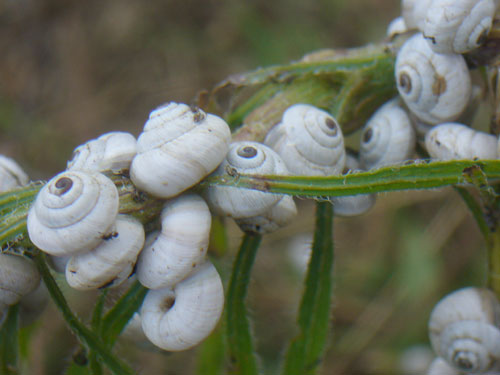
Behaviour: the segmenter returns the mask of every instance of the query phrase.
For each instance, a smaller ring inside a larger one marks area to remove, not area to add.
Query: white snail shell
[[[28,213],[27,226],[29,236],[31,241],[42,250],[52,255],[61,256],[89,250],[97,246],[108,232],[115,221],[118,211],[119,202],[117,189],[112,181],[101,173],[77,171],[67,171],[53,177],[39,192],[33,205]]]
[[[437,355],[444,359],[452,366],[458,370],[469,373],[483,373],[497,365],[500,358],[500,330],[497,326],[500,322],[500,305],[493,292],[486,289],[469,287],[454,292],[448,295],[434,307],[429,320],[429,334],[432,346]]]
[[[471,95],[471,84],[470,75],[464,59],[461,55],[453,54],[436,54],[429,46],[420,32],[406,41],[398,53],[396,60],[395,73],[397,86],[399,93],[411,112],[421,120],[430,124],[437,124],[456,120],[467,106]]]
[[[461,372],[455,368],[451,366],[443,359],[439,357],[438,357],[433,360],[428,369],[427,374],[428,375],[461,375]]]
[[[137,151],[137,142],[135,138],[132,134],[124,132],[111,132],[105,134],[78,147],[74,151],[72,160],[67,163],[67,170],[79,170],[98,171],[129,169],[131,162]]]
[[[27,184],[30,181],[27,175],[22,169],[14,160],[3,155],[0,155],[0,192],[4,192]]]
[[[387,28],[386,35],[389,40],[391,40],[396,36],[400,34],[402,34],[408,31],[405,21],[403,17],[397,17],[390,22]]]
[[[422,30],[427,12],[428,9],[433,0],[402,0],[402,15],[404,19],[406,25],[408,29],[414,29],[416,28]]]
[[[195,110],[184,104],[169,103],[151,112],[137,143],[137,154],[132,163],[130,173],[133,183],[140,189],[159,197],[166,198],[174,196],[194,185],[216,168],[225,157],[231,137],[229,126],[219,117],[205,113],[199,109]]]
[[[436,53],[464,53],[474,49],[484,42],[492,26],[493,19],[496,9],[496,0],[433,0],[428,9],[422,31],[430,46]]]
[[[224,302],[224,294],[221,279],[215,268],[209,261],[202,265],[191,275],[176,285],[173,289],[167,288],[148,291],[140,311],[143,331],[152,343],[165,350],[172,351],[179,351],[188,349],[196,345],[208,336],[215,327],[222,313]]]
[[[235,221],[243,232],[249,232],[253,233],[266,234],[273,232],[289,224],[297,214],[297,209],[292,196],[284,195],[281,199],[266,212],[264,214],[257,216],[248,218],[236,219]]]
[[[132,272],[138,256],[144,244],[145,238],[144,230],[142,224],[137,220],[126,215],[118,215],[116,222],[113,227],[111,233],[95,248],[90,251],[80,254],[74,255],[67,263],[65,272],[67,282],[72,288],[80,290],[90,290],[105,287],[116,287],[126,280]]]
[[[146,245],[139,256],[136,268],[136,275],[141,284],[150,289],[158,289],[173,286],[190,274],[200,264],[204,262],[208,247],[211,222],[211,216],[208,206],[202,198],[195,194],[185,194],[168,201],[165,205],[161,215],[161,231],[154,241]]]
[[[388,102],[378,109],[371,117],[366,124],[361,137],[360,154],[360,163],[363,169],[373,169],[390,165],[398,164],[411,158],[414,154],[416,141],[416,136],[409,117],[406,112],[399,104],[399,100],[397,99]]]
[[[0,253],[0,305],[12,305],[17,303],[21,298],[37,288],[40,282],[40,274],[32,261],[22,256],[12,254],[3,252],[4,253]]]
[[[341,128],[337,122],[330,114],[311,105],[303,104],[294,104],[283,113],[282,121],[271,129],[265,139],[264,143],[276,151],[282,158],[290,172],[297,175],[325,176],[339,174],[344,167],[345,159],[345,152],[343,136]]]
[[[226,186],[211,186],[205,192],[205,196],[209,205],[213,211],[220,215],[232,217],[236,219],[252,217],[262,215],[282,198],[282,195],[265,192],[249,189],[244,189]],[[246,141],[231,143],[226,157],[214,174],[218,175],[226,173],[229,170],[239,174],[256,174],[260,175],[273,174],[288,174],[285,164],[277,153],[270,148],[261,143]]]
[[[445,123],[436,126],[427,133],[425,139],[425,145],[428,152],[433,159],[442,160],[481,159],[497,159],[497,138],[492,135],[472,129],[462,124],[456,123]]]

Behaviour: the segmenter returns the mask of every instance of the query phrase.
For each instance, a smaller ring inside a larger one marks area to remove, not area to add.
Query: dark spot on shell
[[[368,143],[371,139],[373,135],[373,131],[372,128],[369,128],[364,132],[363,137],[363,143]]]
[[[107,241],[108,240],[115,238],[119,236],[119,233],[117,232],[110,232],[112,233],[108,233],[101,236],[102,239]]]
[[[336,136],[337,134],[337,125],[335,121],[331,118],[329,118],[329,117],[325,119],[325,124],[330,130],[334,130],[335,131],[330,134],[332,136]]]
[[[198,107],[196,106],[191,106],[190,108],[193,114],[193,120],[195,123],[199,123],[204,121],[206,117],[205,113]]]
[[[102,289],[112,286],[113,284],[117,279],[117,277],[116,277],[112,279],[103,285],[98,288],[98,289]]]
[[[461,356],[465,353],[459,352],[454,356],[454,361],[461,370],[471,370],[474,368],[474,364],[469,360],[469,358]]]
[[[412,85],[411,78],[407,73],[402,73],[399,77],[399,85],[401,89],[404,93],[408,94],[410,93],[412,89]]]
[[[424,39],[430,40],[434,45],[437,44],[436,38],[432,36],[428,36],[424,35]]]
[[[435,142],[438,147],[441,146],[441,142],[437,140]]]
[[[196,267],[196,263],[192,263],[192,268],[195,268]]]
[[[256,156],[258,152],[256,148],[252,146],[245,146],[245,147],[238,149],[237,153],[240,157],[247,158],[252,158]]]
[[[446,79],[442,76],[436,74],[434,77],[434,81],[432,87],[432,91],[434,95],[439,96],[445,92],[447,88],[447,86]]]
[[[170,309],[174,306],[175,302],[175,297],[168,297],[163,301],[162,308],[163,306],[162,310],[166,311]]]
[[[77,273],[76,270],[69,269],[69,272],[73,274],[76,274]]]
[[[68,192],[72,188],[73,182],[70,178],[66,177],[61,177],[56,181],[55,186],[55,187],[59,190],[55,193],[60,196],[63,195]]]

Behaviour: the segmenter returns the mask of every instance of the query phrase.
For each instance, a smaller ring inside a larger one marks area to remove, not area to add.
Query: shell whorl
[[[447,55],[434,53],[423,36],[419,33],[406,41],[397,56],[395,70],[397,88],[399,93],[411,112],[421,120],[430,124],[435,124],[452,121],[458,118],[468,104],[471,94],[471,81],[469,72],[464,59],[461,55]]]
[[[224,302],[224,294],[221,280],[215,268],[210,262],[206,262],[187,278],[176,285],[173,289],[167,288],[149,291],[146,296],[140,312],[143,330],[148,339],[157,346],[165,350],[172,351],[186,350],[196,345],[208,336],[215,327],[222,313]]]
[[[341,128],[335,119],[326,112],[311,105],[303,104],[295,104],[288,108],[283,115],[282,121],[271,130],[266,137],[264,143],[276,151],[281,157],[291,173],[299,175],[332,175],[341,173],[345,162],[345,152],[343,136]]]
[[[414,29],[416,28],[422,30],[425,21],[427,10],[432,2],[434,0],[402,0],[402,15],[406,25],[410,29]]]
[[[40,191],[28,215],[27,225],[29,237],[35,245],[49,254],[59,256],[89,250],[97,246],[114,222],[118,213],[119,202],[117,189],[112,181],[101,173],[77,171],[67,171],[57,175],[46,184]]]
[[[139,137],[137,143],[137,154],[132,161],[130,173],[133,183],[140,189],[162,198],[172,197],[194,185],[216,168],[225,157],[231,137],[229,126],[220,118],[197,109],[193,109],[184,104],[170,103],[151,112],[149,119],[144,126],[144,130]]]
[[[23,170],[14,160],[3,155],[0,155],[0,192],[4,192],[27,184],[29,182],[29,178]]]
[[[20,301],[23,296],[36,289],[40,282],[41,276],[33,262],[22,256],[6,253],[0,253],[0,305],[12,305]]]

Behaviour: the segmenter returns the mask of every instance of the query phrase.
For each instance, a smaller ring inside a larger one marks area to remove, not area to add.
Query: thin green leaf
[[[144,298],[145,298],[148,288],[143,287],[137,280],[129,289],[105,315],[102,320],[101,331],[101,335],[100,335],[107,346],[112,347],[120,334],[134,314],[140,307]]]
[[[334,257],[333,246],[333,208],[330,202],[317,202],[316,225],[311,257],[305,282],[305,288],[300,307],[298,317],[299,333],[292,341],[287,352],[282,374],[287,375],[302,375],[315,374],[325,349],[326,340],[329,330],[333,264]]]
[[[228,347],[231,363],[231,373],[238,375],[255,375],[259,373],[256,356],[253,343],[252,335],[246,309],[245,300],[250,279],[251,271],[261,240],[261,236],[246,234],[244,237],[236,258],[234,264],[231,277],[228,288],[226,308],[227,335],[228,341]]]
[[[488,243],[490,235],[490,230],[487,223],[482,209],[480,205],[467,189],[463,188],[464,187],[455,186],[455,189],[459,194],[469,209],[473,216],[479,228],[479,229],[485,240]]]
[[[62,314],[68,326],[71,330],[79,339],[79,340],[91,350],[96,352],[102,360],[105,365],[110,369],[113,374],[118,375],[133,375],[134,373],[127,365],[113,355],[108,347],[74,315],[56,282],[52,276],[44,259],[43,253],[39,252],[34,258],[43,280],[53,301]]]
[[[17,304],[8,308],[7,316],[0,330],[0,373],[6,375],[15,375],[19,374],[18,368],[19,354],[18,331],[19,327],[18,318],[18,312],[19,308]]]
[[[93,311],[91,322],[91,327],[93,332],[98,335],[100,331],[102,321],[102,317],[104,305],[107,293],[107,289],[101,291]],[[99,360],[97,353],[93,351],[90,351],[89,356],[89,365],[90,373],[94,375],[102,375],[102,367]]]
[[[219,375],[224,372],[226,347],[224,340],[225,336],[221,323],[217,328],[200,346],[198,350],[197,365],[196,373],[199,375]]]

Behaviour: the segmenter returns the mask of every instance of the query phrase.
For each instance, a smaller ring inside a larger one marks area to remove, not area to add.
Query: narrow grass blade
[[[224,332],[222,328],[222,324],[219,324],[218,328],[201,344],[198,350],[197,364],[196,369],[196,374],[201,375],[219,375],[224,373],[224,369],[226,357],[226,348],[224,340],[225,339]]]
[[[18,369],[19,350],[18,335],[19,324],[18,323],[18,305],[14,305],[8,309],[7,316],[0,330],[0,374],[11,375],[15,375],[19,374]]]

